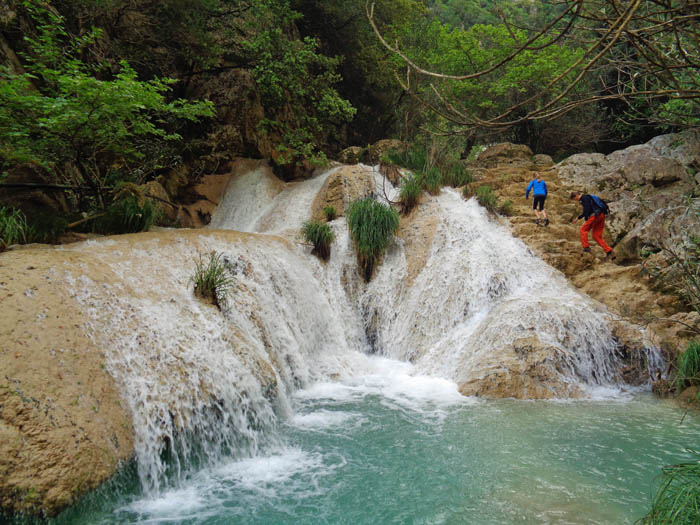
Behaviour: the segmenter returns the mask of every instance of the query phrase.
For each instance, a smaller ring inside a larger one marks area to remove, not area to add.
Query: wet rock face
[[[373,173],[371,168],[356,165],[352,166],[343,166],[329,176],[313,202],[313,218],[319,220],[325,220],[324,208],[331,206],[335,208],[338,216],[343,216],[347,207],[352,201],[370,194],[373,190]]]
[[[700,165],[700,133],[690,131],[683,133],[659,136],[643,145],[633,146],[606,156],[601,154],[581,154],[570,157],[557,165],[560,179],[572,189],[597,194],[607,201],[612,211],[605,222],[614,242],[618,243],[620,255],[629,261],[639,260],[641,250],[645,248],[654,251],[678,246],[687,235],[700,235],[700,221],[692,209],[698,206],[698,182],[694,179]]]

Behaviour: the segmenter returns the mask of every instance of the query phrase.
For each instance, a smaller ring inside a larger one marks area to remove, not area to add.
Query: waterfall
[[[120,386],[133,418],[139,475],[144,492],[151,493],[187,477],[193,468],[228,456],[254,456],[274,438],[277,420],[292,413],[292,392],[315,382],[349,378],[369,368],[369,352],[414,363],[413,373],[435,376],[463,384],[527,360],[538,344],[546,348],[553,379],[581,390],[598,385],[614,385],[617,379],[614,345],[604,308],[575,291],[563,276],[540,260],[474,201],[464,201],[457,192],[445,189],[423,208],[436,225],[424,266],[409,280],[410,254],[401,238],[391,245],[370,284],[364,283],[357,271],[354,251],[344,217],[330,223],[336,235],[329,263],[320,263],[296,237],[300,225],[311,216],[311,204],[333,170],[322,172],[309,180],[283,184],[263,167],[233,179],[207,230],[163,232],[93,241],[65,249],[89,252],[110,277],[102,281],[65,270],[72,295],[83,305],[90,320],[88,331],[105,352],[106,366]],[[196,257],[213,251],[221,253],[234,284],[224,312],[193,297],[191,280]],[[389,185],[386,190],[391,199],[396,190]]]

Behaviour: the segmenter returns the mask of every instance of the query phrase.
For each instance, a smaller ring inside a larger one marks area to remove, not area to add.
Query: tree
[[[104,62],[87,63],[81,57],[100,37],[100,30],[94,29],[77,38],[66,31],[63,17],[43,7],[40,2],[32,0],[24,3],[24,7],[37,25],[37,37],[27,39],[29,50],[25,55],[25,71],[17,73],[4,66],[0,71],[0,156],[4,166],[29,162],[43,165],[53,177],[52,182],[70,185],[81,194],[81,207],[88,207],[95,202],[100,207],[105,207],[108,188],[122,181],[142,182],[144,157],[149,153],[152,167],[164,159],[158,157],[159,144],[178,141],[180,137],[175,130],[178,120],[195,120],[213,115],[212,105],[208,102],[167,101],[166,96],[174,80],[157,78],[149,81],[139,81],[136,73],[124,60],[115,68]]]
[[[458,125],[491,130],[507,129],[526,122],[558,118],[584,105],[612,100],[634,101],[650,106],[651,117],[664,120],[669,124],[697,124],[700,95],[699,73],[700,69],[700,3],[690,0],[634,0],[622,3],[614,0],[562,0],[564,10],[541,29],[522,34],[503,17],[503,24],[510,34],[510,51],[504,55],[496,55],[486,64],[470,65],[461,71],[442,70],[414,59],[410,49],[387,39],[375,20],[374,4],[367,4],[367,16],[381,43],[399,59],[406,71],[403,76],[397,76],[402,88],[435,113]],[[571,49],[581,48],[581,53],[573,62],[533,90],[526,90],[505,107],[497,106],[484,113],[481,107],[461,105],[460,93],[453,93],[453,83],[485,81],[491,75],[507,68],[527,54],[539,55],[554,49],[562,49],[565,43]],[[432,102],[417,89],[418,79],[427,81],[435,98]],[[592,77],[600,83],[594,88],[579,89],[582,83],[590,82]]]

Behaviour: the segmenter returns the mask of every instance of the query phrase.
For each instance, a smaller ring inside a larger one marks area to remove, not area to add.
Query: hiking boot
[[[585,247],[587,248],[583,248],[583,251],[587,253],[590,253],[591,251],[590,247]]]
[[[613,252],[612,250],[608,252],[607,252],[605,256],[607,260],[616,260],[616,256]]]
[[[544,221],[544,226],[547,226],[549,223],[550,222],[548,218],[545,218]]]

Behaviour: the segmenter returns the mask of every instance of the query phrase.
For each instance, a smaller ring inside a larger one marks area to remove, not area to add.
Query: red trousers
[[[612,250],[603,239],[602,236],[605,224],[605,215],[601,213],[601,215],[589,217],[580,228],[580,237],[583,248],[589,248],[588,233],[592,228],[592,235],[597,244],[601,246],[606,253],[610,252]]]

